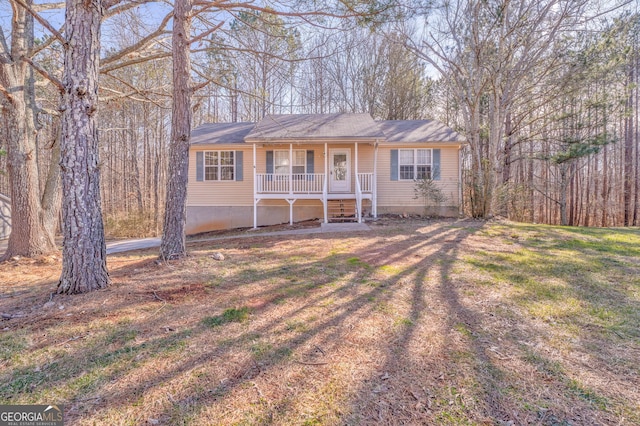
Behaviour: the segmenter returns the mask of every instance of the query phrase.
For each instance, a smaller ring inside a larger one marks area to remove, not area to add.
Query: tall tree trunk
[[[188,156],[191,128],[191,102],[189,40],[191,21],[191,0],[176,0],[174,7],[174,15],[172,39],[173,69],[173,97],[171,137],[163,233],[160,250],[160,258],[166,259],[186,257],[185,227],[186,223],[186,191],[188,179]]]
[[[102,0],[66,0],[65,28],[69,38],[65,49],[63,83],[64,87],[62,124],[61,157],[63,197],[62,210],[64,239],[62,272],[58,287],[58,293],[74,294],[105,288],[110,282],[106,265],[106,252],[101,208],[98,137],[96,118],[98,106],[98,84],[100,53],[100,33],[103,8]]]
[[[623,222],[624,226],[629,226],[633,224],[633,219],[634,201],[632,193],[633,189],[634,169],[633,171],[634,161],[633,155],[634,151],[633,98],[633,90],[629,89],[634,82],[634,64],[630,64],[627,77],[627,87],[629,94],[626,103],[626,112],[624,120],[624,162],[623,203],[624,215]]]
[[[633,225],[638,227],[640,224],[640,143],[640,70],[640,56],[637,44],[634,49],[635,82],[634,87],[634,110],[632,113],[634,116],[634,123],[635,169],[634,198]]]
[[[609,200],[608,194],[609,196],[608,167],[608,156],[607,154],[608,150],[606,144],[603,148],[603,167],[602,194],[602,205],[601,224],[602,228],[607,226],[607,212]]]
[[[56,250],[53,231],[57,214],[57,204],[46,204],[50,210],[46,212],[42,210],[39,173],[37,162],[35,91],[33,73],[23,58],[28,57],[33,46],[33,18],[22,6],[13,3],[12,33],[10,52],[4,50],[6,45],[3,35],[1,52],[5,60],[0,66],[0,87],[2,87],[2,112],[5,116],[7,143],[7,165],[9,177],[10,194],[12,205],[12,231],[9,238],[8,245],[2,260],[18,255],[30,257],[48,253]],[[52,174],[57,174],[58,166],[54,162],[50,166]]]
[[[559,172],[560,176],[559,189],[560,192],[558,206],[560,210],[560,224],[563,226],[567,226],[569,223],[567,216],[567,193],[569,185],[569,180],[568,171],[569,167],[567,163],[559,164]]]
[[[511,157],[513,145],[512,124],[511,118],[511,114],[507,112],[506,116],[504,126],[505,124],[505,137],[503,153],[502,185],[506,184],[510,181],[511,175]]]
[[[570,192],[568,202],[569,200],[568,211],[569,215],[567,224],[570,226],[574,226],[576,221],[575,219],[576,205],[576,192],[577,194],[576,185],[576,181],[575,164],[576,163],[572,162],[569,168],[570,172],[569,185],[569,190]]]
[[[144,211],[141,186],[140,183],[140,172],[138,164],[138,146],[135,128],[131,122],[129,126],[130,146],[129,153],[131,172],[130,172],[132,189],[135,195],[138,215],[142,215]]]
[[[529,220],[532,224],[536,221],[535,214],[535,198],[534,163],[533,159],[534,157],[533,152],[534,154],[533,140],[529,144],[529,157],[527,161],[528,165],[528,171],[529,199],[530,207]],[[544,203],[540,203],[540,208],[542,209]],[[542,218],[541,213],[538,217]]]
[[[591,217],[590,219],[591,211],[591,191],[593,176],[597,173],[592,173],[592,158],[587,158],[587,168],[585,190],[585,205],[584,226],[589,228]]]
[[[57,123],[55,133],[56,135],[51,147],[51,154],[49,170],[45,182],[45,186],[41,200],[41,220],[46,236],[51,236],[52,239],[55,234],[60,210],[61,192],[60,166],[59,166],[61,153],[60,148],[61,131],[59,122]]]

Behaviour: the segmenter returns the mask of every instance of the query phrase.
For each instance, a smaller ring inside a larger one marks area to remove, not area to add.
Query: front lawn
[[[88,295],[51,297],[60,270],[59,257],[13,261],[0,265],[0,310],[5,318],[0,324],[0,404],[62,404],[69,424],[245,424],[312,425],[355,424],[540,424],[545,425],[640,424],[640,231],[636,229],[583,229],[495,222],[396,220],[385,219],[371,225],[371,232],[298,236],[259,236],[190,245],[192,255],[186,260],[157,264],[155,249],[109,256],[112,287]],[[212,257],[219,251],[225,256],[221,262]]]

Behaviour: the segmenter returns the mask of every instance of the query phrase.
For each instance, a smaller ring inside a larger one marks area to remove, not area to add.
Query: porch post
[[[359,143],[355,142],[355,165],[354,170],[355,168],[355,174],[357,180],[358,174],[358,144]]]
[[[462,147],[460,144],[458,154],[458,195],[459,217],[463,217],[464,213],[463,195],[462,188]]]
[[[257,180],[256,157],[257,159],[256,150],[256,145],[254,142],[253,147],[253,229],[257,228],[257,201],[258,203],[257,196]]]
[[[362,213],[361,215],[362,206],[362,202],[361,191],[357,191],[360,184],[359,180],[358,171],[358,144],[359,143],[355,142],[355,163],[354,167],[355,171],[356,193],[357,218],[359,224],[362,220]]]
[[[324,223],[328,223],[328,183],[328,145],[325,141],[324,148],[324,172],[323,195],[323,205]]]
[[[293,204],[294,204],[296,200],[294,199],[287,199],[287,203],[288,202],[290,207],[289,212],[290,220],[289,224],[292,225],[293,225]]]
[[[372,213],[374,218],[377,218],[377,174],[378,152],[378,141],[376,141],[374,147],[374,157],[372,191]]]
[[[293,196],[293,181],[292,177],[293,159],[293,154],[292,143],[290,143],[289,156],[289,183],[288,181],[289,187],[289,192],[290,196]]]

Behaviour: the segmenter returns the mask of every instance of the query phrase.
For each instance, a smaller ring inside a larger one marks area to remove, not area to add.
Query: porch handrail
[[[257,193],[287,193],[302,194],[323,193],[325,182],[325,173],[304,173],[294,174],[256,173],[257,187]]]

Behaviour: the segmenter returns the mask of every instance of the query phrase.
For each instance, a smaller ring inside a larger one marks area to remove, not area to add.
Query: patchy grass
[[[211,317],[207,317],[202,320],[203,324],[209,327],[215,327],[220,326],[226,323],[235,322],[244,322],[248,319],[249,315],[249,307],[244,306],[240,308],[229,308],[224,311],[221,315]]]
[[[0,404],[55,403],[65,405],[69,425],[112,424],[286,424],[309,425],[371,424],[572,424],[640,424],[640,231],[636,229],[591,229],[474,221],[381,220],[367,233],[276,237],[256,234],[249,238],[190,244],[190,258],[156,265],[154,251],[141,251],[108,257],[113,285],[106,290],[80,296],[51,296],[59,273],[59,258],[13,261],[0,265],[0,312],[12,315],[0,330]],[[225,261],[212,261],[211,254],[223,251]]]

